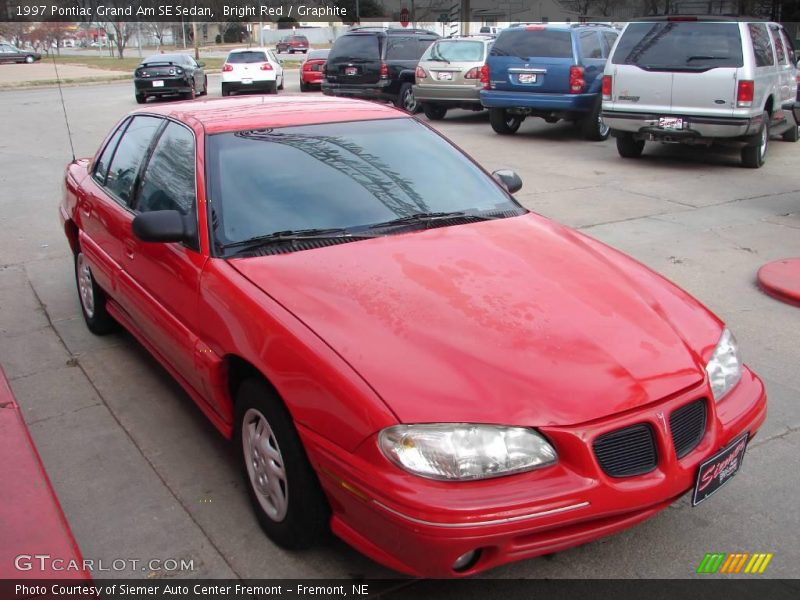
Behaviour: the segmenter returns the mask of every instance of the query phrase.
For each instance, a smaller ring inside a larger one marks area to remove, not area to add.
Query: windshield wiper
[[[462,217],[473,218],[477,220],[489,220],[499,218],[491,215],[470,214],[463,211],[456,211],[452,212],[443,212],[417,213],[384,222],[372,224],[368,227],[371,229],[378,229],[388,227],[417,224],[429,224],[436,221],[444,220],[456,217]]]
[[[726,60],[732,58],[729,56],[722,56],[700,55],[694,55],[687,58],[685,62],[688,63],[695,60]]]
[[[450,61],[445,58],[439,53],[438,48],[434,46],[431,53],[431,59],[435,61],[442,62],[446,62],[444,63],[450,64]]]
[[[269,244],[314,239],[337,238],[352,238],[357,239],[374,237],[375,236],[360,234],[354,234],[343,228],[331,228],[327,229],[315,228],[316,229],[292,230],[279,231],[262,236],[258,236],[235,242],[231,242],[220,246],[221,249],[238,248],[252,248]]]

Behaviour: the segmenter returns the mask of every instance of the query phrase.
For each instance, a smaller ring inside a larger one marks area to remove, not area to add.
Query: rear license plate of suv
[[[438,79],[442,81],[448,81],[452,80],[452,73],[448,72],[440,72],[438,75]]]
[[[536,83],[537,79],[537,74],[531,73],[523,73],[518,75],[518,79],[519,83],[526,84],[532,83]]]
[[[346,67],[344,71],[344,74],[350,76],[357,75],[358,73],[358,68],[356,67]]]
[[[750,433],[746,432],[738,437],[727,446],[705,461],[699,466],[692,498],[692,506],[696,506],[715,492],[732,478],[740,469]]]
[[[683,118],[667,117],[659,117],[659,127],[667,129],[679,130],[683,129]]]

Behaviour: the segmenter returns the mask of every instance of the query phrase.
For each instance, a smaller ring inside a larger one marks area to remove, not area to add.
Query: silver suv
[[[717,17],[655,17],[628,22],[605,67],[603,83],[603,119],[616,139],[619,155],[628,158],[640,157],[646,141],[672,142],[709,145],[715,141],[728,140],[740,143],[742,165],[757,169],[764,163],[770,136],[781,133],[786,141],[797,142],[800,109],[796,103],[797,87],[797,60],[789,37],[780,24],[760,21],[742,21]]]

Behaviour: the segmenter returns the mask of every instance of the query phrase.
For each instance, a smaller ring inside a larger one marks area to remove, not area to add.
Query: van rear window
[[[523,28],[504,30],[496,40],[491,51],[491,56],[515,56],[526,60],[531,57],[544,58],[573,58],[573,50],[570,32],[543,29],[529,30]]]
[[[655,69],[704,70],[719,67],[741,67],[743,63],[741,38],[738,23],[688,22],[666,22],[648,23],[630,23],[624,31],[612,58],[612,64],[632,65]]]

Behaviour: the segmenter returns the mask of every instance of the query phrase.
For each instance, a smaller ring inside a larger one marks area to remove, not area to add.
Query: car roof
[[[154,114],[169,117],[188,124],[199,123],[208,134],[264,128],[397,118],[411,118],[408,114],[393,107],[363,100],[322,96],[303,97],[299,96],[244,96],[232,98],[215,98],[157,105],[134,111],[130,114]]]
[[[612,25],[605,23],[579,23],[557,22],[526,22],[524,23],[517,23],[513,24],[508,27],[503,29],[498,35],[502,34],[503,32],[523,29],[529,26],[540,27],[548,30],[565,31],[570,31],[578,29],[587,28],[614,29]]]
[[[230,49],[229,54],[235,53],[250,52],[266,52],[271,49],[264,47],[254,47],[250,48],[242,48]]]

